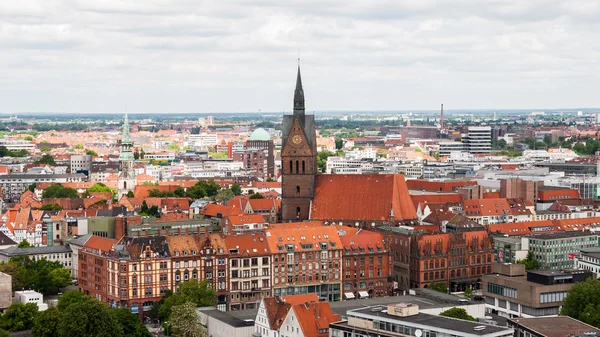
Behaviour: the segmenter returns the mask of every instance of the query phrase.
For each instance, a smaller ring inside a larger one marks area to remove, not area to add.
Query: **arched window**
[[[297,207],[296,210],[296,217],[299,218],[300,216],[300,207]]]
[[[296,196],[299,196],[300,194],[300,186],[296,186]]]
[[[429,269],[433,269],[434,267],[434,263],[435,262],[431,261],[429,263]]]
[[[296,174],[300,173],[299,172],[299,162],[297,159],[296,164],[296,168],[295,166],[296,170]]]
[[[450,276],[452,278],[456,277],[455,276],[455,272],[456,271],[452,270]]]
[[[293,173],[293,162],[294,161],[290,160],[289,165],[289,169],[290,173]]]
[[[435,268],[439,268],[439,260],[436,260],[435,263]]]
[[[435,273],[435,279],[439,279],[439,273],[437,270]]]
[[[305,174],[305,162],[303,159],[302,164],[302,173]]]
[[[127,189],[127,183],[125,180],[123,183],[123,188],[126,189]]]

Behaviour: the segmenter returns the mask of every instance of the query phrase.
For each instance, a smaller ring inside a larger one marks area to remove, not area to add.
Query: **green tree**
[[[27,136],[23,138],[25,139],[23,140],[28,141],[33,141],[33,137],[31,136]]]
[[[73,147],[76,149],[82,149],[84,148],[83,144],[79,144],[81,143],[77,144]]]
[[[145,200],[144,200],[141,207],[140,211],[140,215],[145,216],[151,216],[159,218],[160,216],[160,211],[156,205],[149,207],[148,206]]]
[[[28,248],[35,247],[29,243],[26,239],[23,239],[18,245],[17,247],[20,248]]]
[[[467,287],[464,292],[464,296],[469,299],[472,297],[472,291],[471,287]]]
[[[180,149],[180,146],[176,143],[172,143],[168,145],[168,150],[177,151],[181,150]]]
[[[57,307],[60,312],[64,312],[68,307],[76,303],[80,303],[85,301],[92,300],[92,298],[77,290],[68,290],[59,298],[58,302]]]
[[[340,138],[336,137],[335,142],[335,146],[337,150],[339,150],[343,148],[344,142],[342,138]]]
[[[242,191],[240,184],[236,183],[232,184],[230,188],[234,195],[237,196],[241,195]],[[268,179],[267,180],[268,182]]]
[[[173,192],[174,196],[179,197],[185,197],[185,191],[182,187],[178,186]]]
[[[132,313],[129,309],[125,308],[117,308],[110,311],[111,314],[121,327],[125,336],[130,337],[152,337],[152,335],[143,324],[141,324],[139,317]]]
[[[58,329],[60,337],[78,337],[82,336],[95,337],[119,337],[124,336],[123,331],[119,324],[106,305],[94,299],[74,303],[67,307],[62,313],[62,317],[58,325]]]
[[[189,281],[181,282],[178,293],[172,293],[165,295],[163,303],[159,311],[159,315],[161,319],[168,319],[171,315],[171,311],[174,306],[190,302],[194,304],[196,307],[205,306],[214,306],[216,297],[216,293],[208,280],[198,281],[194,279]]]
[[[136,160],[140,159],[140,154],[137,148],[134,151],[133,156],[134,154],[134,159]]]
[[[51,155],[47,154],[43,154],[42,157],[34,162],[36,164],[45,164],[53,166],[57,165],[54,159]]]
[[[47,146],[42,146],[41,148],[40,146],[40,151],[44,153],[50,152],[51,150],[51,148]]]
[[[63,210],[61,209],[63,208],[59,205],[55,203],[53,204],[44,204],[41,208],[40,206],[40,210],[57,211]]]
[[[100,182],[96,183],[89,188],[87,190],[88,193],[105,192],[112,192],[112,189],[106,185]]]
[[[42,193],[42,198],[78,198],[79,196],[76,190],[69,187],[65,187],[61,184],[54,184],[46,188]]]
[[[72,280],[71,275],[68,269],[64,268],[57,268],[50,271],[50,276],[52,283],[57,289],[57,291],[72,284]]]
[[[1,329],[0,330],[0,337],[10,337],[10,333],[8,331]]]
[[[600,311],[600,281],[594,278],[589,278],[583,282],[576,283],[570,288],[564,301],[560,314],[568,316],[600,328],[600,319],[599,315]]]
[[[448,293],[448,289],[447,286],[445,282],[434,282],[436,283],[431,283],[429,286],[430,289],[441,292],[446,293]]]
[[[193,303],[186,303],[172,307],[173,308],[172,314],[169,320],[169,327],[173,337],[207,337],[207,333],[206,328],[202,325],[196,312],[196,308]]]
[[[61,320],[62,316],[59,310],[55,307],[50,307],[46,310],[41,312],[35,317],[33,326],[31,331],[33,336],[40,337],[58,337],[58,325]]]
[[[262,194],[258,193],[254,193],[256,194],[251,194],[249,197],[249,199],[263,199],[265,198]]]
[[[526,259],[524,259],[516,261],[516,263],[523,264],[525,265],[525,269],[528,270],[534,270],[539,269],[539,264],[537,260],[535,260],[535,257],[533,251],[529,251],[527,255]]]
[[[35,317],[38,313],[38,308],[36,303],[30,303],[24,304],[20,302],[15,302],[9,306],[9,307],[0,318],[0,329],[12,332],[19,331],[28,330],[33,327]]]
[[[33,183],[29,185],[27,189],[31,192],[35,192],[35,188],[37,187],[37,183]]]
[[[134,192],[132,191],[128,191],[127,193],[127,197],[130,198],[134,198]]]
[[[458,308],[454,307],[438,314],[441,316],[450,317],[459,319],[471,321],[475,321],[474,317],[470,316],[464,308]]]
[[[88,148],[85,152],[86,155],[90,155],[94,157],[97,157],[98,155],[98,153],[93,150],[89,149]]]
[[[216,200],[220,202],[226,202],[233,198],[235,196],[233,192],[229,189],[222,189],[218,191],[215,197]]]
[[[506,140],[502,139],[499,139],[497,144],[500,149],[502,149],[506,148],[507,144]]]
[[[319,172],[325,172],[326,168],[327,158],[335,155],[333,152],[329,151],[322,151],[317,154],[317,167]]]
[[[186,194],[187,197],[194,199],[199,199],[203,198],[207,196],[207,194],[204,188],[203,187],[196,184],[197,185],[191,187],[187,189]]]

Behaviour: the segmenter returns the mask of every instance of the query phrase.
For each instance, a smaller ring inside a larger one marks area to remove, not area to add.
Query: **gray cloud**
[[[600,2],[593,0],[538,0],[520,1],[498,0],[376,0],[306,0],[302,1],[250,0],[199,1],[195,0],[21,0],[0,2],[0,93],[3,112],[36,111],[123,111],[158,112],[281,111],[290,109],[295,75],[296,58],[299,48],[309,110],[436,109],[442,100],[448,108],[536,108],[597,106],[595,88],[600,72],[600,28],[596,19],[600,14]]]

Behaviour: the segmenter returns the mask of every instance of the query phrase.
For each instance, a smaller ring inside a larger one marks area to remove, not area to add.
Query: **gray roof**
[[[220,311],[213,307],[204,307],[197,310],[219,321],[227,324],[233,327],[243,327],[254,326],[254,317],[249,318],[245,319],[239,318],[231,315],[230,312],[226,312]],[[250,320],[252,321],[245,321]]]
[[[4,246],[5,245],[17,245],[17,243],[11,239],[2,232],[0,232],[0,245]]]
[[[0,251],[0,255],[12,257],[12,256],[29,255],[49,254],[58,253],[68,253],[73,252],[69,246],[45,246],[43,247],[25,248],[11,247]]]
[[[11,180],[22,179],[50,178],[83,178],[83,179],[87,178],[87,176],[83,174],[79,173],[75,174],[27,174],[19,173],[21,174],[0,175],[0,179],[7,179]]]
[[[92,236],[91,234],[86,234],[82,236],[80,236],[70,241],[70,244],[77,246],[83,247],[85,244]]]
[[[506,327],[487,325],[479,322],[475,322],[440,316],[421,313],[411,316],[402,317],[388,314],[387,312],[373,312],[371,308],[364,308],[353,311],[355,313],[402,322],[411,323],[415,325],[429,326],[454,332],[458,332],[458,335],[462,336],[469,335],[484,336],[497,333],[510,331],[510,329]],[[478,326],[485,326],[485,329],[481,330],[475,330],[473,329]],[[421,305],[421,303],[414,303],[416,304]]]
[[[600,258],[600,247],[598,248],[591,248],[581,249],[580,252],[581,255],[585,255],[590,256],[596,258]]]
[[[537,234],[529,235],[528,238],[532,239],[549,240],[553,240],[557,239],[574,237],[589,236],[598,236],[598,234],[587,231],[573,231],[571,232],[558,232],[547,234]]]

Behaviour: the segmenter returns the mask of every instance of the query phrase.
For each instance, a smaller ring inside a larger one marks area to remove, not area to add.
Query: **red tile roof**
[[[322,220],[366,220],[375,221],[416,219],[417,215],[406,186],[404,175],[373,175],[316,175],[315,180],[315,189],[311,212],[311,219]]]
[[[113,239],[105,238],[93,235],[87,241],[83,247],[98,250],[104,252],[109,252],[111,249],[113,245],[117,244],[117,241]]]
[[[502,198],[501,193],[499,192],[484,192],[483,195],[483,199],[495,199]]]
[[[347,233],[344,235],[340,235],[340,239],[345,249],[360,248],[366,249],[369,248],[380,247],[381,249],[385,249],[385,239],[384,235],[378,232],[365,230],[361,230],[357,228],[353,227],[344,227],[343,230]]]
[[[341,321],[341,317],[332,311],[329,302],[320,302],[318,300],[308,301],[304,303],[293,305],[293,309],[299,324],[305,337],[327,337],[329,334],[329,324],[335,322]]]
[[[406,183],[409,189],[430,191],[437,192],[451,192],[456,190],[457,188],[470,185],[477,185],[477,182],[473,181],[463,180],[434,181],[425,180],[408,180]]]
[[[463,200],[462,195],[455,193],[444,193],[440,194],[430,194],[410,195],[415,208],[420,204],[422,208],[428,204],[461,204]]]
[[[538,201],[551,201],[565,199],[579,199],[580,197],[579,191],[574,189],[551,189],[547,190],[541,189],[538,193]]]
[[[230,253],[230,257],[239,256],[239,257],[248,256],[261,256],[270,255],[271,253],[268,246],[267,241],[263,233],[258,233],[254,234],[227,235],[225,238],[225,244]],[[231,252],[237,250],[237,255]]]

